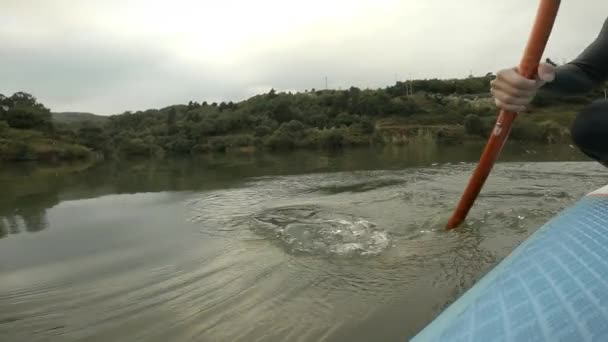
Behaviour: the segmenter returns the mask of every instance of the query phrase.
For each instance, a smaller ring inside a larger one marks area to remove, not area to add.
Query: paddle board
[[[412,339],[413,342],[446,341],[608,341],[608,185],[589,194],[554,217],[527,239]]]

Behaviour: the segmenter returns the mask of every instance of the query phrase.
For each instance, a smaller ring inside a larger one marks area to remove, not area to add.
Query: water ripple
[[[252,216],[250,229],[255,232],[280,244],[288,253],[300,254],[346,256],[357,255],[365,256],[378,255],[389,246],[390,242],[388,234],[373,223],[362,218],[343,216],[325,210],[317,206],[295,206],[291,207],[273,208]]]

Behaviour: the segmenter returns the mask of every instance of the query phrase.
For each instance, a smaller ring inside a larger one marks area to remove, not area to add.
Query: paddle
[[[479,163],[474,171],[455,211],[447,224],[447,229],[452,229],[458,227],[465,219],[485,182],[509,135],[512,123],[518,113],[501,110],[499,114],[495,125],[484,150]],[[529,79],[535,79],[537,74],[537,70],[553,26],[560,4],[560,0],[541,0],[538,9],[533,27],[526,47],[518,68],[518,73]]]

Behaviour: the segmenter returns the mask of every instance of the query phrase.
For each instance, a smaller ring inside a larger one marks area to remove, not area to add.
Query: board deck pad
[[[604,188],[590,194],[556,216],[528,238],[508,256],[411,340],[415,342],[431,341],[608,341],[608,195]]]

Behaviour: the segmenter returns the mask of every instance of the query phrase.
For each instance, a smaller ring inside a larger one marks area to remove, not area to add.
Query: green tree
[[[349,126],[358,121],[357,117],[344,112],[339,114],[338,114],[334,120],[336,126],[342,126],[340,125]]]
[[[8,112],[6,113],[5,118],[7,122],[11,127],[19,129],[48,129],[52,128],[51,115],[49,110],[39,106],[33,106],[21,103],[18,104],[10,108]]]
[[[168,114],[167,117],[166,123],[168,127],[174,127],[176,123],[177,111],[174,107],[170,109]]]
[[[9,98],[4,100],[8,103],[5,103],[11,107],[21,105],[41,109],[45,109],[43,105],[37,101],[37,100],[33,95],[23,92],[16,92]]]
[[[77,133],[78,139],[78,143],[91,149],[98,151],[109,152],[107,148],[110,139],[109,138],[101,127],[96,126],[92,125],[86,125],[79,129]]]
[[[370,118],[368,117],[362,117],[358,123],[351,125],[353,126],[350,127],[358,130],[364,134],[371,134],[373,133],[375,129],[374,124]]]
[[[5,121],[1,121],[0,119],[0,135],[1,137],[4,132],[8,131],[9,127],[8,123]]]
[[[320,142],[322,147],[326,148],[331,150],[340,149],[345,145],[345,139],[344,135],[342,131],[337,129],[327,130],[322,136]]]
[[[319,128],[323,128],[328,125],[329,120],[328,119],[327,115],[323,113],[317,113],[309,116],[305,116],[304,120],[308,125]]]
[[[272,99],[278,96],[276,93],[275,89],[273,88],[272,88],[267,95],[267,98]]]
[[[511,131],[510,136],[513,140],[518,140],[534,142],[542,142],[546,137],[545,130],[542,126],[535,122],[527,118],[523,117],[514,121]]]
[[[254,130],[255,132],[255,136],[259,137],[263,137],[269,135],[271,132],[272,134],[272,129],[270,127],[263,125],[258,125],[260,126],[256,126]]]
[[[285,100],[280,101],[276,107],[272,110],[271,114],[271,118],[279,122],[279,123],[288,122],[296,118],[290,104],[287,99],[283,99]]]
[[[292,149],[297,147],[298,143],[302,141],[304,137],[304,132],[305,126],[300,122],[296,120],[293,120],[287,123],[284,123],[267,139],[266,144],[270,148],[279,150],[284,149]]]
[[[228,103],[222,102],[221,102],[218,107],[219,111],[222,112],[227,109],[229,108],[227,104]]]

